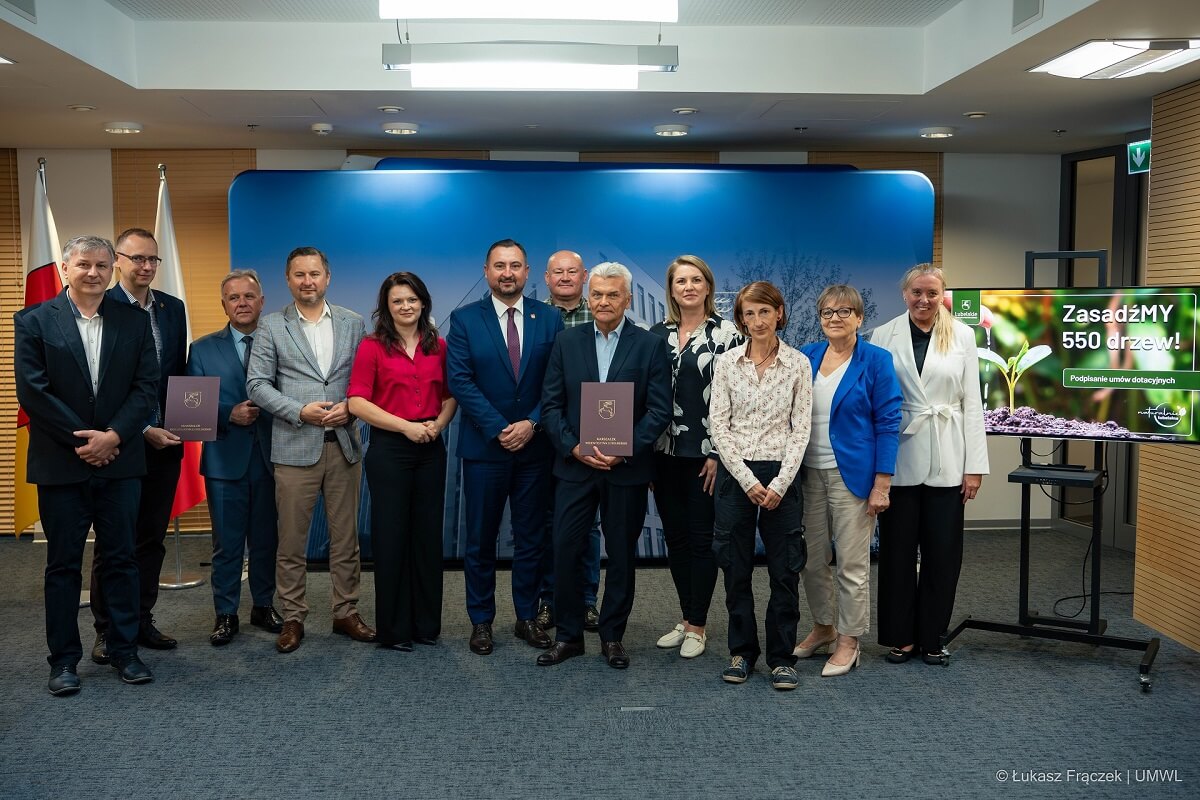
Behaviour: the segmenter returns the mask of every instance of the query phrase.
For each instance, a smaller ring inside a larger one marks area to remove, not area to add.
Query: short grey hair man
[[[602,262],[591,269],[589,272],[589,278],[615,278],[619,277],[623,279],[625,284],[627,293],[632,294],[632,289],[633,277],[631,271],[625,266],[617,262]]]
[[[103,237],[92,235],[86,235],[73,238],[64,246],[62,253],[62,262],[67,264],[77,252],[89,252],[99,250],[104,250],[108,252],[110,265],[116,260],[115,248],[111,241]]]

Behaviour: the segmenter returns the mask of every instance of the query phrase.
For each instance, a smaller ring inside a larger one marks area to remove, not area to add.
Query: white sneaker
[[[657,647],[665,649],[678,647],[684,642],[684,625],[680,622],[670,631],[658,639],[657,643]]]
[[[693,658],[699,656],[705,651],[706,635],[689,631],[684,634],[684,639],[681,646],[680,652],[680,656],[684,658]]]

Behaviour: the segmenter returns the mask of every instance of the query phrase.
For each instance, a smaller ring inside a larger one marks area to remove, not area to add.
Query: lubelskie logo
[[[971,308],[971,302],[968,298],[961,301],[961,310],[970,312]]]
[[[1166,402],[1138,412],[1139,415],[1147,417],[1160,427],[1169,428],[1176,427],[1186,415],[1187,411],[1185,407],[1172,408]]]

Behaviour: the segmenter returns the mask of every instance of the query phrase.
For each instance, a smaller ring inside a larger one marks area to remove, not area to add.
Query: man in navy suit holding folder
[[[537,621],[540,559],[544,548],[550,446],[541,430],[542,382],[553,341],[564,326],[559,311],[522,293],[529,273],[526,251],[518,242],[506,238],[489,247],[483,271],[491,292],[483,300],[460,307],[451,314],[447,336],[447,367],[449,388],[462,411],[457,453],[463,461],[464,495],[466,502],[466,544],[464,559],[467,610],[473,627],[469,645],[472,652],[486,656],[493,651],[492,625],[495,617],[495,577],[497,537],[506,501],[509,506],[514,548],[512,564],[512,592],[516,618],[514,634],[535,648],[549,648],[552,641]]]
[[[599,622],[602,654],[610,667],[621,669],[630,665],[622,640],[634,595],[634,556],[646,515],[648,486],[653,474],[652,447],[669,422],[672,412],[672,373],[665,340],[642,329],[624,316],[632,297],[632,275],[625,266],[608,261],[591,269],[588,296],[593,322],[565,330],[554,345],[545,377],[542,405],[545,428],[558,456],[553,463],[557,483],[554,521],[556,642],[537,659],[539,665],[551,666],[584,652],[583,633],[582,564],[590,530],[598,507],[609,561]],[[586,382],[632,382],[634,406],[629,411],[633,427],[633,456],[612,456],[580,443],[581,385]]]
[[[249,547],[249,586],[252,598],[251,624],[278,635],[284,622],[273,606],[277,537],[277,520],[274,479],[270,456],[272,417],[249,400],[246,389],[246,368],[265,299],[255,270],[234,270],[221,281],[222,306],[230,324],[192,343],[187,364],[187,375],[220,377],[217,439],[203,445],[200,472],[204,477],[213,529],[212,585],[216,619],[209,641],[214,646],[227,645],[239,631],[239,609],[243,555]]]

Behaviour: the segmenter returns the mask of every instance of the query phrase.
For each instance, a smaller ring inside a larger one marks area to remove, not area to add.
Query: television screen
[[[955,318],[975,328],[987,433],[1011,436],[1192,444],[1200,443],[1195,417],[1200,381],[1196,360],[1197,287],[1159,286],[1114,288],[960,289],[946,292],[947,304]]]

